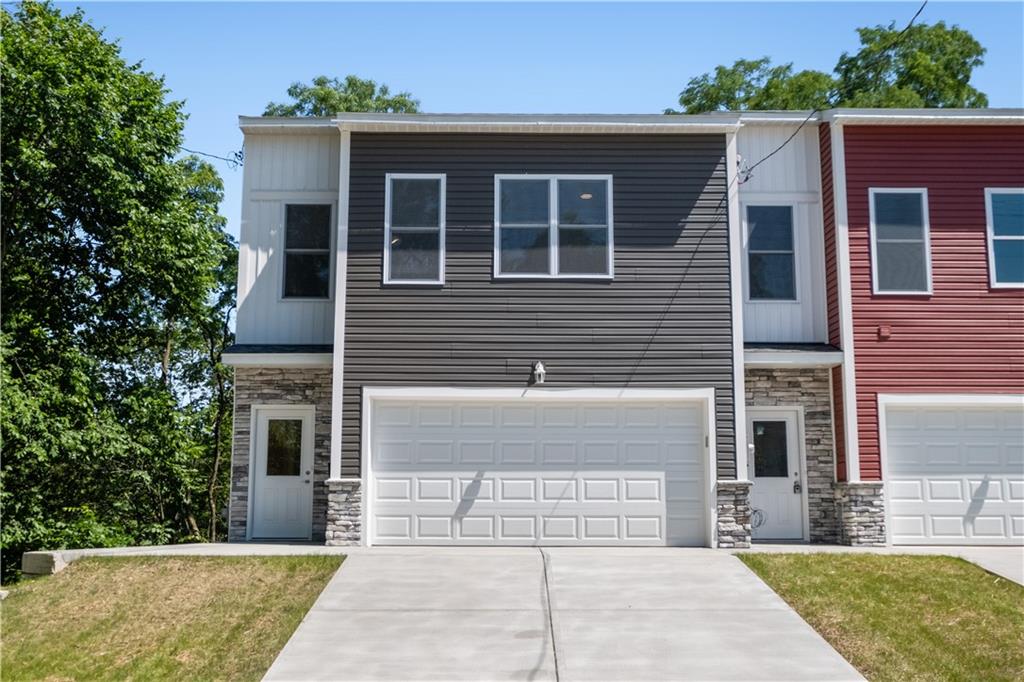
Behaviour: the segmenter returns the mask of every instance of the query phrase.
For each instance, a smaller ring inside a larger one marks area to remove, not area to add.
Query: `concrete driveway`
[[[536,549],[376,548],[351,553],[265,676],[270,680],[857,680],[862,677],[772,591],[731,554],[702,549]]]

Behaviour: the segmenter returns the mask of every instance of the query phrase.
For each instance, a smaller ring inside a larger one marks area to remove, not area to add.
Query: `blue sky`
[[[288,84],[320,74],[339,77],[351,73],[412,92],[427,112],[656,113],[674,105],[687,79],[739,58],[772,57],[775,62],[794,62],[796,67],[831,71],[841,51],[857,49],[856,27],[894,22],[903,27],[920,2],[615,4],[590,2],[567,4],[463,4],[80,3],[90,21],[121,42],[124,58],[164,77],[173,97],[187,102],[186,146],[225,157],[242,146],[236,116],[261,113],[268,100],[284,101]],[[941,20],[966,28],[988,49],[985,66],[975,71],[973,84],[989,95],[991,106],[1024,106],[1024,3],[948,3],[932,1],[918,21],[932,23]],[[234,235],[238,234],[242,172],[218,163],[227,190],[222,210]],[[60,2],[61,9],[70,10],[76,5]]]

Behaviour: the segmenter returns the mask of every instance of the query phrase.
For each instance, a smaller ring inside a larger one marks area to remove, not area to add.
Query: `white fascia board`
[[[843,351],[795,351],[762,349],[764,350],[744,350],[744,363],[746,367],[772,367],[791,368],[832,367],[842,365],[844,357]]]
[[[927,109],[840,109],[827,110],[822,116],[822,120],[838,124],[873,125],[926,124],[939,125],[1015,125],[1024,124],[1024,109],[943,109],[939,108]]]
[[[332,117],[279,117],[239,116],[238,123],[240,129],[245,134],[262,133],[323,133],[332,134],[337,131]]]
[[[453,117],[434,117],[418,119],[407,117],[394,118],[360,119],[339,117],[335,122],[339,129],[355,132],[425,132],[478,133],[629,134],[647,134],[726,133],[735,132],[740,126],[738,118],[725,116],[707,117],[663,115],[645,120],[616,119],[596,120],[583,117],[578,119],[566,118],[555,120],[540,118],[534,120],[489,118]]]
[[[332,365],[333,357],[332,353],[224,353],[222,357],[222,364],[233,367],[328,367]]]

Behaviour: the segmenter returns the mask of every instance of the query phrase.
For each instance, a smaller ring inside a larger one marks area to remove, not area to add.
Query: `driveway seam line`
[[[555,678],[555,682],[560,682],[559,662],[555,637],[553,618],[553,610],[551,602],[548,574],[547,556],[542,548],[538,547],[542,561],[543,572],[549,631],[551,636],[551,643]]]

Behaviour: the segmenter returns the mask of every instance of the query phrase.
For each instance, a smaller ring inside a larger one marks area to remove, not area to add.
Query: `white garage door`
[[[1019,407],[923,406],[890,406],[886,408],[887,492],[891,537],[894,544],[1024,544],[1024,409]]]
[[[373,544],[546,545],[705,545],[704,410],[702,402],[487,402],[393,401],[373,402],[370,436],[372,478],[369,523]]]

